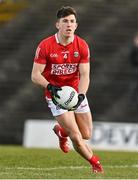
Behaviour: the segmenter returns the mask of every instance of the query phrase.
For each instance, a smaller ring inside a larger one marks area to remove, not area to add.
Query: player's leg
[[[55,133],[58,137],[59,139],[59,145],[62,151],[65,153],[69,152],[70,148],[69,149],[68,136],[63,127],[58,124],[56,124],[53,129]],[[51,111],[53,116],[55,117],[60,115],[68,111],[66,110],[64,110],[58,107],[53,103],[51,99],[47,98],[46,97],[47,104],[48,102],[48,107],[49,107]]]
[[[90,110],[89,112],[83,113],[75,113],[76,119],[76,121],[78,125],[80,131],[84,139],[88,139],[87,140],[91,138],[92,134],[92,126],[93,128],[92,121],[92,116]]]
[[[64,128],[67,133],[72,141],[73,145],[75,150],[92,165],[93,172],[95,173],[99,172],[103,172],[102,166],[101,165],[99,161],[99,158],[93,155],[92,151],[89,149],[84,140],[82,137],[81,133],[78,126],[74,112],[65,112],[65,113],[61,115],[56,117],[56,119],[60,125]]]
[[[96,166],[97,164],[98,160],[95,156],[91,156],[93,155],[92,153],[86,144],[83,138],[82,137],[81,133],[78,126],[74,112],[69,112],[65,110],[61,109],[57,109],[57,108],[53,103],[50,99],[50,102],[48,99],[48,105],[50,108],[53,115],[59,123],[60,124],[60,128],[61,126],[69,136],[72,141],[74,148],[79,154],[90,162],[93,166],[94,167],[96,163]],[[97,172],[97,166],[94,168],[94,172]],[[99,170],[98,172],[100,172]]]
[[[87,140],[91,138],[92,134],[92,115],[90,111],[89,105],[87,99],[87,98],[86,96],[84,100],[79,107],[75,112],[76,120],[77,124],[82,135],[83,139],[86,139]],[[90,149],[89,145],[86,144],[86,145],[90,152],[92,152],[91,147]]]
[[[76,122],[81,133],[82,137],[82,138],[87,140],[91,138],[92,134],[92,115],[90,111],[88,103],[87,98],[85,100],[77,110],[76,110],[75,114],[76,118]],[[103,169],[99,161],[99,158],[96,156],[94,155],[88,160],[92,166],[93,170],[93,172],[103,172]],[[91,151],[92,153],[92,149],[91,148],[87,143],[86,146],[90,153]]]
[[[74,112],[70,111],[71,112],[65,112],[65,113],[60,115],[56,117],[56,119],[60,125],[61,126],[63,127],[69,136],[73,144],[74,148],[80,155],[86,159],[90,159],[92,155],[92,153],[88,151],[87,147],[85,145],[85,141],[84,141],[80,132],[77,124],[76,121],[75,117]]]
[[[81,104],[77,109],[78,110],[75,110],[76,121],[80,131],[84,139],[90,139],[92,135],[92,126],[93,128],[92,121],[92,116],[89,106],[87,99],[87,98],[86,96],[84,100]]]
[[[58,136],[59,140],[59,145],[61,149],[64,153],[68,153],[70,149],[68,141],[68,136],[63,127],[62,127],[58,124],[56,124],[53,129],[56,135]]]
[[[59,145],[62,151],[65,153],[69,152],[70,148],[69,149],[68,137],[67,139],[68,135],[68,134],[63,125],[62,126],[60,122],[60,125],[58,124],[55,125],[53,129],[56,135],[58,136],[59,140]],[[54,117],[58,117],[65,113],[65,112],[69,112],[68,111],[55,106],[55,105],[52,101],[51,99],[46,98],[47,104],[48,102],[48,107],[49,107]]]
[[[77,124],[84,140],[85,139],[87,140],[91,138],[92,134],[92,117],[90,112],[86,112],[88,113],[75,113],[76,119]],[[92,152],[91,147],[90,149],[89,145],[86,144],[86,145],[90,152]]]
[[[91,138],[92,130],[92,120],[91,113],[89,112],[85,113],[76,113],[76,121],[80,131],[82,135],[83,139],[87,139],[87,140]],[[103,172],[103,169],[99,161],[99,158],[97,156],[93,155],[92,155],[90,159],[88,160],[92,166],[93,170],[93,172]],[[91,151],[92,153],[92,149],[91,148],[87,143],[86,146],[90,153]]]

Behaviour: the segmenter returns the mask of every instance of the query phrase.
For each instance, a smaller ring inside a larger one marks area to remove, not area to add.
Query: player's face
[[[74,15],[70,15],[59,19],[56,24],[57,29],[58,29],[60,34],[65,37],[71,37],[73,36],[75,31],[77,27],[76,19]]]

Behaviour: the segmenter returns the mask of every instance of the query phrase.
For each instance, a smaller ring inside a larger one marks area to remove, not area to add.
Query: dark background
[[[133,94],[135,83],[133,80],[134,75],[134,71],[129,60],[129,55],[133,37],[136,31],[138,31],[138,0],[65,0],[39,0],[25,1],[5,1],[0,4],[0,16],[4,11],[1,7],[9,3],[15,4],[18,3],[23,3],[23,8],[19,8],[20,10],[9,8],[9,11],[17,12],[15,16],[3,22],[1,17],[0,32],[0,144],[22,144],[24,123],[26,119],[53,119],[50,111],[47,106],[43,97],[43,90],[37,87],[32,83],[30,78],[34,55],[38,43],[44,38],[55,33],[56,29],[54,25],[56,21],[56,13],[57,9],[64,5],[68,5],[72,6],[77,10],[79,18],[78,19],[79,26],[76,33],[85,39],[89,44],[91,52],[91,81],[88,96],[89,102],[93,115],[94,121],[127,122],[132,122],[137,123],[138,113],[138,98]]]

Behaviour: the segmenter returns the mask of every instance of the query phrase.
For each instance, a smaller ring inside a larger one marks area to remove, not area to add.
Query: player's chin
[[[66,38],[67,36],[68,38],[73,36],[73,33],[71,32],[67,32],[66,34]]]

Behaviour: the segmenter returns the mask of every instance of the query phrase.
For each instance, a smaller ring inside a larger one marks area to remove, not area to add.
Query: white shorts
[[[48,104],[48,106],[51,110],[53,116],[58,116],[68,111],[69,110],[65,110],[61,108],[60,107],[55,105],[52,101],[52,100],[46,97],[46,100]],[[83,113],[90,112],[90,109],[87,98],[86,96],[85,98],[80,105],[74,112],[77,113]]]

